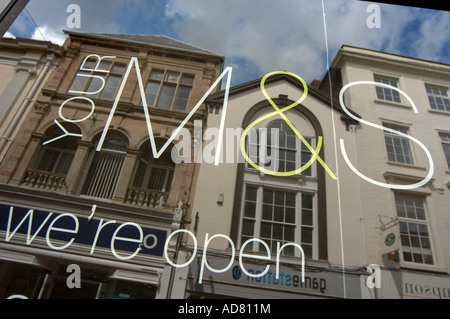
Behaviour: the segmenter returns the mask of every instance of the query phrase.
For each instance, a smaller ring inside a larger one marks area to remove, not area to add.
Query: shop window
[[[87,174],[83,177],[84,181],[80,194],[92,197],[108,199],[112,199],[119,179],[126,156],[126,151],[128,144],[125,137],[117,132],[110,131],[102,147],[101,151],[96,151],[96,147],[94,147],[90,154],[87,166],[89,167]]]
[[[132,186],[144,189],[154,190],[164,192],[170,192],[170,190],[173,178],[175,165],[171,158],[170,148],[167,149],[159,158],[155,159],[152,152],[150,142],[145,142],[140,150],[137,167],[134,176]],[[159,149],[164,145],[165,141],[161,140],[156,140],[156,148]]]
[[[194,81],[194,76],[192,75],[164,70],[152,70],[145,91],[146,98],[148,106],[152,106],[156,108],[179,111],[186,111],[187,109],[192,88]]]
[[[434,264],[432,251],[431,236],[428,223],[424,197],[407,194],[397,194],[395,196],[396,209],[399,222],[402,249],[403,261],[422,264]]]

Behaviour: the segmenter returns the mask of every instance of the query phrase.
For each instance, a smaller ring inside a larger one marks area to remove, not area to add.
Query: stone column
[[[123,203],[126,196],[127,190],[132,180],[134,168],[139,154],[139,150],[129,148],[127,151],[126,157],[123,165],[121,174],[118,181],[113,201]]]
[[[66,184],[68,193],[74,196],[77,192],[80,180],[86,167],[87,160],[90,152],[90,148],[92,144],[92,142],[79,140],[78,143],[78,147],[69,170],[66,176]]]

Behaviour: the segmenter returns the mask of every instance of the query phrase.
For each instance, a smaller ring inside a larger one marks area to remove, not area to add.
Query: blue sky
[[[285,70],[298,74],[308,82],[316,78],[321,79],[326,71],[326,51],[322,4],[319,0],[130,0],[31,0],[26,8],[41,32],[39,32],[25,10],[10,29],[8,34],[19,37],[42,39],[41,33],[48,40],[61,44],[65,37],[61,30],[68,29],[66,21],[70,14],[66,10],[69,4],[79,4],[81,11],[81,28],[74,31],[140,34],[161,34],[202,47],[225,56],[227,66],[233,66],[233,85],[261,77],[272,71]],[[366,21],[372,13],[366,11],[371,2],[352,0],[324,0],[330,62],[340,47],[346,44],[450,64],[450,12],[406,7],[380,3],[380,28],[368,28]]]

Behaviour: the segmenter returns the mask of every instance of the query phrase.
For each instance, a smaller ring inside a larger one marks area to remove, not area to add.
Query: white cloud
[[[58,31],[56,30],[58,29],[50,28],[46,25],[39,27],[39,29],[35,29],[31,37],[32,39],[39,40],[51,41],[51,42],[56,44],[61,45],[63,44],[66,38],[66,37],[62,30]]]
[[[16,38],[11,32],[7,31],[4,35],[3,37],[7,38],[11,38],[15,39]]]
[[[276,70],[286,70],[296,73],[308,81],[323,76],[326,70],[325,40],[322,7],[322,2],[317,0],[233,0],[221,1],[199,0],[169,0],[168,5],[167,16],[176,20],[175,29],[183,40],[224,55],[232,60],[236,58],[252,60],[263,74]],[[351,0],[324,0],[330,60],[341,46],[345,44],[378,50],[384,49],[393,53],[405,53],[404,32],[413,21],[418,21],[416,16],[424,10],[388,5],[379,5],[381,9],[381,29],[369,29],[366,22],[370,14],[366,10],[370,2]],[[409,53],[419,55],[415,57],[426,59],[430,57],[436,58],[439,50],[449,39],[448,34],[449,14],[444,12],[439,20],[420,20],[421,26],[419,34],[411,29],[415,36],[414,41],[420,43],[413,48],[408,44]],[[442,31],[439,35],[433,34],[438,30]],[[442,32],[446,27],[448,32]]]

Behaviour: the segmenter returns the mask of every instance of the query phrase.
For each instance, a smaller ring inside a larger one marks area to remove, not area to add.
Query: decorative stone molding
[[[38,102],[34,103],[34,112],[38,114],[45,115],[50,108],[50,103],[47,103]]]

